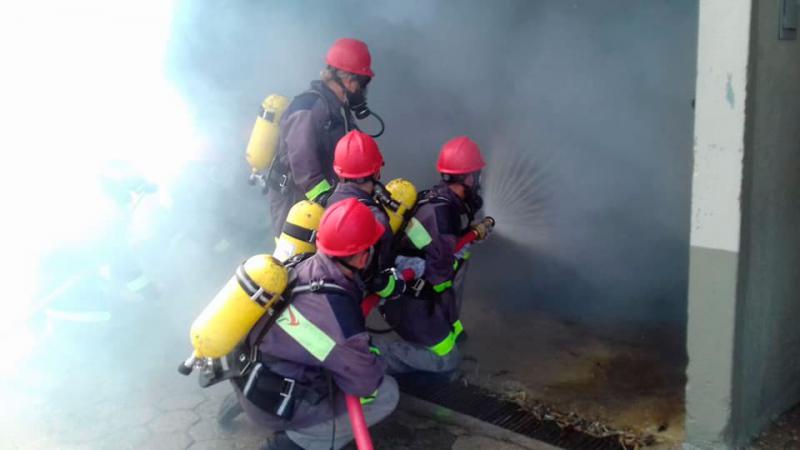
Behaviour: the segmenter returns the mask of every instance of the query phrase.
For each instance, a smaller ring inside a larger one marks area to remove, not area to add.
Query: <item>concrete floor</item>
[[[269,432],[258,428],[244,416],[237,418],[230,430],[218,426],[215,418],[221,401],[229,393],[227,384],[202,390],[192,380],[181,378],[170,366],[145,370],[138,374],[144,382],[124,387],[111,378],[105,381],[97,379],[94,390],[85,385],[56,402],[19,393],[11,397],[4,391],[3,398],[13,398],[14,406],[6,409],[2,417],[2,438],[0,448],[27,450],[52,449],[121,449],[198,450],[202,449],[229,450],[257,448]],[[419,415],[419,410],[401,407],[388,419],[373,429],[373,440],[379,448],[393,450],[426,449],[452,449],[545,450],[553,447],[508,442],[477,427],[440,421]],[[354,450],[352,443],[346,448]]]
[[[198,388],[195,377],[185,378],[176,372],[177,365],[189,348],[181,333],[175,333],[169,308],[155,308],[142,313],[142,305],[128,305],[144,315],[118,314],[109,323],[91,324],[55,324],[40,340],[27,359],[10,372],[0,373],[0,398],[4,399],[0,413],[0,448],[25,450],[54,449],[195,449],[231,450],[256,448],[270,432],[254,426],[244,415],[238,418],[232,430],[224,430],[217,425],[215,418],[221,401],[230,392],[227,384],[205,389]],[[402,407],[374,430],[374,439],[381,449],[531,449],[544,450],[552,447],[523,440],[513,443],[482,426],[471,423],[438,420],[427,417],[417,409]]]
[[[614,430],[626,431],[639,436],[653,436],[658,443],[682,442],[684,413],[683,406],[685,360],[682,356],[683,338],[651,328],[645,337],[635,331],[629,332],[618,331],[615,336],[601,336],[580,325],[567,323],[545,314],[532,314],[522,318],[501,317],[488,309],[476,310],[465,305],[464,323],[470,337],[463,347],[465,358],[462,368],[470,381],[491,388],[532,407],[546,406],[562,413],[576,413],[580,418]]]

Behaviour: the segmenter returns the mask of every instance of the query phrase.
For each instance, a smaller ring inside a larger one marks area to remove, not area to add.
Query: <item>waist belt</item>
[[[274,373],[265,364],[257,363],[250,372],[246,380],[241,378],[236,380],[245,398],[262,410],[288,420],[292,418],[296,403],[302,400],[314,405],[326,398],[327,394],[321,393],[308,384],[301,383],[294,379]]]
[[[279,163],[276,156],[274,163],[270,167],[266,176],[265,182],[268,187],[277,191],[281,194],[284,195],[288,193],[291,187],[291,175],[288,167],[284,167],[284,165]]]
[[[410,291],[412,297],[416,298],[437,296],[438,294],[433,289],[431,285],[423,279],[419,278],[408,288]]]

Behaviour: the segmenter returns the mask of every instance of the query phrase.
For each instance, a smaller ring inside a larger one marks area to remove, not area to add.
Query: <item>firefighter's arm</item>
[[[345,393],[360,397],[369,397],[374,395],[383,377],[385,370],[385,364],[381,358],[369,348],[369,334],[364,332],[352,336],[342,343],[337,345],[327,359],[325,365],[332,374],[335,383]]]
[[[453,280],[456,268],[456,262],[455,249],[457,238],[455,235],[444,233],[438,233],[431,231],[432,241],[424,250],[426,263],[424,278],[430,285],[434,292],[440,294],[452,287]],[[434,227],[427,227],[430,231]]]

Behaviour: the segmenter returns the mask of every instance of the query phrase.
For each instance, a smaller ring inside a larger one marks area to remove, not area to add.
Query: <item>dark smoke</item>
[[[260,98],[273,91],[295,96],[318,74],[326,47],[338,36],[363,38],[371,46],[377,75],[370,92],[369,104],[386,118],[388,129],[379,142],[387,160],[385,179],[406,176],[423,188],[437,180],[433,166],[439,145],[456,134],[469,134],[493,159],[522,156],[531,162],[536,177],[534,193],[526,193],[537,205],[539,216],[529,228],[514,227],[513,236],[498,237],[479,251],[469,281],[470,288],[505,313],[552,311],[586,323],[605,318],[626,322],[670,322],[682,326],[685,317],[688,238],[696,2],[688,1],[552,1],[458,2],[336,2],[232,2],[208,4],[185,2],[179,10],[170,51],[171,76],[189,99],[201,126],[211,135],[224,167],[227,191],[208,193],[214,198],[213,217],[230,217],[226,225],[249,231],[254,240],[243,246],[265,244],[267,207],[263,197],[243,184],[247,170],[241,155]]]

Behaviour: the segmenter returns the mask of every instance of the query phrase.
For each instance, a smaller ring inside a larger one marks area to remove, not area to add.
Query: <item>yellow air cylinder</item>
[[[319,228],[319,224],[325,208],[316,203],[306,200],[302,200],[294,205],[289,211],[281,233],[277,241],[276,248],[273,254],[279,261],[284,262],[294,255],[305,253],[313,253],[316,251],[315,240],[316,232]]]
[[[413,208],[417,199],[417,191],[414,185],[408,180],[401,178],[397,178],[390,181],[386,186],[386,190],[389,192],[392,199],[399,203],[399,208],[395,211],[390,208],[384,207],[389,217],[392,231],[396,234],[405,221],[405,214]]]
[[[279,130],[279,124],[282,114],[289,104],[289,99],[279,95],[273,94],[266,97],[262,104],[260,113],[257,117],[246,150],[246,159],[251,168],[254,173],[262,171],[268,167],[272,160],[278,146]]]
[[[237,268],[236,273],[218,293],[195,320],[191,326],[190,337],[197,358],[219,358],[231,352],[263,315],[274,303],[286,288],[288,281],[288,270],[273,256],[261,254],[251,257]]]

